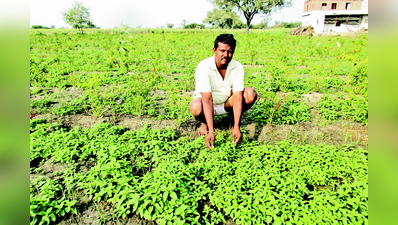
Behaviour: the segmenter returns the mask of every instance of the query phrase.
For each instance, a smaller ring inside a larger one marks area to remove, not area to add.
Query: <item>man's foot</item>
[[[201,136],[207,135],[207,133],[208,129],[207,124],[203,123],[202,124],[198,131],[198,135]]]

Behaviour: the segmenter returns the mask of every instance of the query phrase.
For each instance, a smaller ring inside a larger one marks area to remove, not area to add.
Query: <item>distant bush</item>
[[[192,23],[187,25],[186,24],[185,29],[204,29],[205,27],[205,25],[203,24]]]
[[[288,23],[283,23],[285,29],[286,28],[293,28],[298,27],[302,25],[302,22],[286,22]]]
[[[274,26],[272,27],[275,28],[293,28],[298,27],[302,25],[302,22],[298,21],[299,22],[284,22],[276,21]]]
[[[41,25],[32,25],[31,28],[34,29],[51,29],[49,27],[45,27]]]
[[[254,29],[266,29],[268,27],[268,23],[264,22],[261,22],[261,23],[254,25],[253,26]],[[249,26],[252,27],[252,25]]]

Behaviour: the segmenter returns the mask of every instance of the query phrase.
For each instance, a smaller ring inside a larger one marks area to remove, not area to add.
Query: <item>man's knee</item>
[[[253,88],[249,87],[244,89],[244,95],[245,103],[248,104],[252,104],[256,101],[257,97],[257,93],[256,92]]]
[[[190,110],[193,117],[197,117],[201,114],[202,110],[202,104],[201,100],[197,99],[194,99],[190,104]]]

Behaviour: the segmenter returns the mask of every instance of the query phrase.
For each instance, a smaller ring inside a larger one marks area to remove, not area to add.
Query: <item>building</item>
[[[315,32],[319,34],[332,31],[337,32],[347,32],[364,30],[368,30],[368,0],[305,0],[304,5],[304,12],[302,18],[302,25],[305,26],[310,25],[314,28]]]

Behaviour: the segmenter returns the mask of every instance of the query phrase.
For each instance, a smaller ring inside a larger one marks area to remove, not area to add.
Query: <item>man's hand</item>
[[[214,148],[215,135],[214,132],[209,132],[205,138],[205,147],[210,149]]]
[[[240,143],[242,139],[242,134],[239,127],[238,126],[234,126],[232,130],[232,142],[236,144]]]

